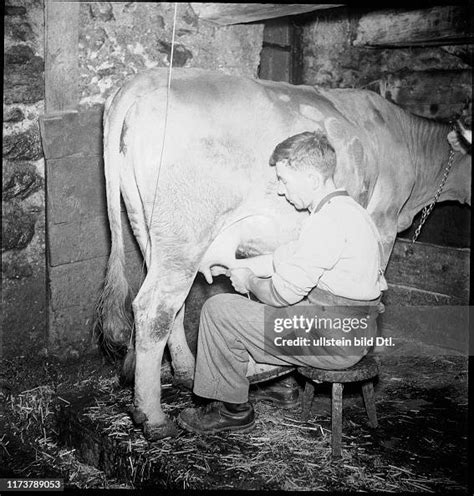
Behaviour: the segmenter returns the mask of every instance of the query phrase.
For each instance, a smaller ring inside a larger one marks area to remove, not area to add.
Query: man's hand
[[[459,152],[463,153],[461,154],[465,154],[467,153],[463,147],[461,143],[461,141],[457,133],[458,132],[454,130],[449,132],[447,138],[449,143],[454,151]]]
[[[230,269],[226,272],[226,276],[229,277],[233,286],[236,291],[242,294],[247,294],[249,291],[249,280],[253,273],[250,269],[246,268],[233,268],[235,269]]]

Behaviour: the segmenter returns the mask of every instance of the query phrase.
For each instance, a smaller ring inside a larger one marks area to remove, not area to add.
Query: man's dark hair
[[[336,155],[334,149],[329,142],[325,134],[319,131],[313,132],[303,132],[290,137],[277,145],[272,154],[269,161],[272,166],[281,161],[286,161],[286,166],[297,170],[316,171],[320,173],[324,179],[333,177],[336,166]]]

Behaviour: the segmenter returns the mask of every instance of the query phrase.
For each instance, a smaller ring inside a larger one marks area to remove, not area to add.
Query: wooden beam
[[[281,17],[300,14],[322,9],[335,8],[344,4],[273,4],[251,3],[191,3],[192,8],[196,14],[200,19],[209,21],[221,25],[228,25],[252,22]]]
[[[45,0],[45,110],[48,114],[75,109],[79,103],[78,74],[78,45],[79,11],[80,2],[70,2],[59,0]]]
[[[438,6],[431,8],[410,11],[390,10],[384,10],[366,14],[360,19],[356,37],[353,43],[356,46],[394,47],[430,45],[466,44],[474,42],[474,37],[470,28],[470,13],[467,5],[453,5],[451,6]]]
[[[470,249],[447,247],[418,242],[413,244],[408,240],[397,238],[386,271],[386,276],[389,286],[395,285],[404,288],[416,289],[437,294],[441,297],[445,295],[457,298],[467,305],[469,301],[470,259]]]

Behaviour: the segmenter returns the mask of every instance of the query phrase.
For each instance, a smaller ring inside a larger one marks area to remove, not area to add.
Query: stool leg
[[[309,380],[307,380],[305,386],[302,398],[302,419],[306,421],[309,417],[314,396],[314,384]]]
[[[362,391],[366,410],[369,420],[369,426],[375,428],[378,426],[376,411],[374,394],[373,385],[372,381],[368,381],[362,384]]]
[[[335,459],[341,456],[342,444],[342,401],[343,383],[333,383],[332,388],[332,455]]]

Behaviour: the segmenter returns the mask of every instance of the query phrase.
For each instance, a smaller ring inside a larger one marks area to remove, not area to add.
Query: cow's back
[[[372,92],[361,90],[325,90],[305,85],[295,86],[289,84],[258,80],[195,69],[173,69],[170,89],[167,93],[167,70],[155,69],[140,75],[121,91],[122,95],[136,92],[134,118],[126,127],[139,129],[140,136],[135,135],[135,150],[139,157],[134,166],[134,173],[142,198],[154,201],[156,177],[150,171],[160,168],[160,198],[168,191],[176,191],[191,212],[193,201],[196,209],[207,198],[205,209],[208,223],[213,219],[216,232],[230,222],[256,212],[271,212],[293,223],[300,218],[283,198],[276,196],[276,176],[268,161],[276,145],[288,137],[304,131],[322,130],[327,133],[336,151],[338,163],[335,178],[337,186],[344,187],[363,206],[373,213],[383,206],[404,202],[410,193],[411,174],[407,151],[399,131],[402,111]],[[166,124],[165,150],[160,153]],[[176,207],[170,207],[162,216],[168,215]],[[392,186],[398,183],[398,190],[394,192]]]

